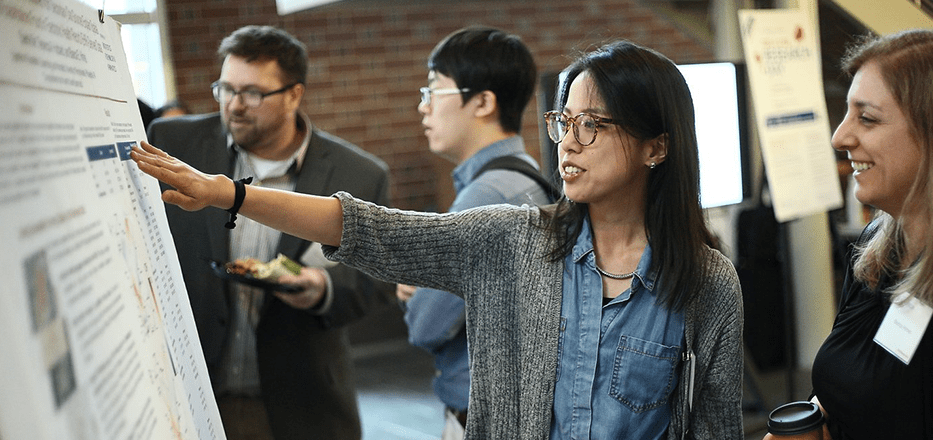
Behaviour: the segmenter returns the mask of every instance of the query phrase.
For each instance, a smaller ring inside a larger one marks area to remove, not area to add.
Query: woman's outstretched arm
[[[328,245],[339,246],[342,232],[342,212],[339,200],[332,197],[322,197],[247,185],[244,199],[239,214],[291,235]],[[188,211],[195,211],[209,207],[228,209],[234,205],[235,185],[231,179],[223,175],[208,175],[197,170],[142,140],[139,147],[134,147],[131,156],[141,170],[173,188],[162,193],[163,202],[176,205]]]

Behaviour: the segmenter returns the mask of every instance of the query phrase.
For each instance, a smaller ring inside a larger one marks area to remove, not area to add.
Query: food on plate
[[[257,279],[273,281],[286,274],[299,275],[301,270],[301,265],[285,256],[280,253],[276,258],[266,263],[254,258],[248,258],[238,259],[226,264],[226,270],[230,273],[240,275],[250,276]]]

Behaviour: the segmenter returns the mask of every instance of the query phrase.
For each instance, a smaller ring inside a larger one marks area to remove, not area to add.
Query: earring
[[[651,164],[649,166],[650,169],[655,169],[657,165],[657,163],[655,162],[651,162]]]

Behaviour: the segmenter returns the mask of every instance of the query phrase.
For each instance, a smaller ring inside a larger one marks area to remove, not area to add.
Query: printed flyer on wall
[[[806,12],[794,9],[771,10],[739,10],[739,19],[761,150],[776,218],[783,222],[842,207],[843,202],[840,183],[833,153],[823,85],[820,55],[815,24]]]

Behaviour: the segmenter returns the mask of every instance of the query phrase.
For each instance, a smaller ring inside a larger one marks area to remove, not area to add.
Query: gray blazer
[[[271,426],[277,439],[360,439],[361,432],[346,333],[343,326],[360,318],[377,306],[394,304],[394,286],[376,281],[354,269],[339,265],[328,270],[333,282],[335,296],[330,311],[320,315],[294,309],[271,295],[267,296],[261,313],[256,336],[261,387]],[[166,212],[176,247],[205,358],[212,381],[217,380],[233,307],[228,284],[211,273],[208,260],[229,261],[229,230],[224,227],[228,214],[219,208],[188,212],[167,204]],[[338,191],[347,191],[360,198],[382,204],[389,204],[388,168],[385,163],[348,142],[314,129],[296,185],[296,192],[328,196]],[[232,176],[235,161],[218,113],[157,120],[151,126],[147,135],[150,142],[205,173]],[[276,251],[297,260],[311,243],[283,233]]]
[[[564,262],[549,262],[544,256],[548,243],[539,208],[499,205],[446,214],[413,213],[379,207],[340,193],[344,223],[340,248],[325,246],[325,256],[362,269],[382,279],[445,290],[464,297],[467,310],[467,329],[471,360],[471,385],[467,429],[469,439],[548,439],[553,406]],[[742,339],[742,301],[737,275],[731,263],[719,251],[708,250],[709,268],[701,290],[686,311],[685,344],[693,360],[683,362],[682,379],[672,400],[673,415],[667,438],[742,439],[743,433],[741,405],[743,348]],[[692,412],[690,398],[691,366],[693,370]]]

